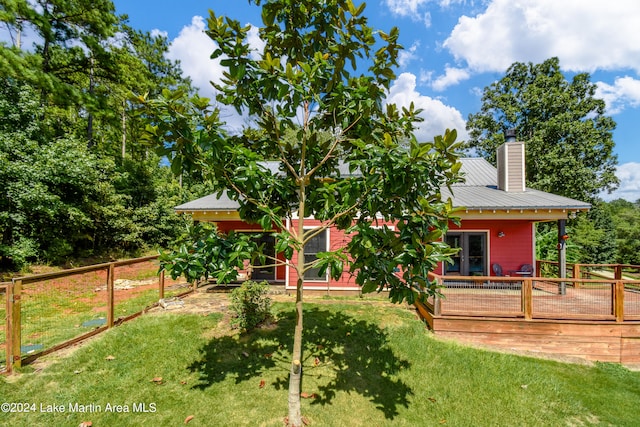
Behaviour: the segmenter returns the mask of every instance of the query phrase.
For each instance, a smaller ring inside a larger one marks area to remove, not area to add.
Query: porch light
[[[497,237],[501,238],[505,236],[505,233],[503,231],[499,231],[497,235]]]

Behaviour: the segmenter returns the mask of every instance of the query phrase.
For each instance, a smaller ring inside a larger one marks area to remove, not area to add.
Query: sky
[[[468,115],[480,111],[482,90],[487,86],[503,77],[508,67],[515,62],[540,63],[551,57],[558,56],[563,72],[569,79],[578,72],[587,72],[598,88],[596,96],[605,100],[608,114],[618,123],[614,132],[615,152],[618,158],[617,175],[622,183],[615,193],[601,195],[606,200],[624,198],[630,201],[640,200],[640,141],[635,131],[640,119],[640,0],[368,0],[365,12],[371,27],[387,32],[394,26],[400,29],[400,43],[406,48],[400,53],[397,77],[390,89],[387,101],[403,106],[413,102],[422,109],[424,121],[416,133],[419,139],[429,140],[449,128],[455,128],[461,140],[466,139],[465,125]],[[190,76],[203,96],[214,97],[210,81],[220,79],[222,72],[219,63],[208,58],[216,46],[203,32],[210,9],[218,16],[224,15],[257,27],[261,25],[260,8],[245,0],[115,0],[116,13],[128,15],[130,25],[137,29],[162,33],[171,41],[169,57],[181,61],[183,72]],[[254,30],[252,43],[259,47],[261,41]]]

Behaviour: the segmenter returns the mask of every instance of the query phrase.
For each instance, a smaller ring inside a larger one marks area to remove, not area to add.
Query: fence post
[[[624,322],[624,282],[621,280],[616,280],[614,287],[614,303],[613,305],[616,322]]]
[[[525,320],[532,320],[533,316],[532,292],[533,286],[532,287],[533,280],[529,278],[523,279],[522,290],[522,308],[524,315]]]
[[[580,268],[580,264],[573,264],[573,278],[576,279],[582,279]],[[576,289],[580,287],[580,282],[573,282],[573,286],[577,287],[576,288]]]
[[[11,283],[6,287],[5,304],[6,319],[5,328],[5,352],[6,368],[6,372],[11,373],[12,367],[12,359],[13,353],[12,348],[12,321],[13,313],[12,315],[13,305],[13,283]]]
[[[21,366],[21,304],[22,280],[12,280],[12,291],[10,304],[12,305],[11,316],[11,349],[12,353],[10,359],[12,364],[11,368],[15,367],[20,368]]]
[[[615,267],[615,279],[618,280],[622,280],[622,265],[618,264]]]
[[[163,299],[164,298],[165,278],[165,272],[166,271],[162,270],[159,275],[159,299]]]
[[[113,327],[114,323],[114,282],[115,268],[114,263],[109,263],[107,271],[107,327],[109,328]]]

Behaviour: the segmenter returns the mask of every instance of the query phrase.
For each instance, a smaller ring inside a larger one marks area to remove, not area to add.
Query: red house
[[[535,266],[535,222],[562,221],[581,211],[590,210],[590,204],[525,187],[524,146],[523,142],[507,142],[498,149],[497,168],[481,158],[467,158],[461,159],[465,182],[452,187],[452,192],[442,189],[443,198],[451,197],[455,206],[463,209],[457,214],[461,219],[461,227],[451,224],[445,239],[450,246],[462,248],[451,264],[440,265],[436,273],[445,275],[466,276],[486,276],[500,274],[517,274],[523,265]],[[216,222],[220,231],[256,231],[261,227],[242,222],[237,212],[238,204],[224,195],[218,197],[211,195],[177,206],[176,212],[191,215],[195,221]],[[305,247],[305,259],[312,260],[316,253],[335,249],[345,245],[349,238],[343,231],[331,227],[317,236]],[[342,291],[359,291],[358,287],[347,271],[338,281],[318,277],[317,272],[309,271],[305,281],[305,290]],[[254,268],[252,274],[252,279],[284,283],[287,289],[295,289],[297,278],[294,270],[283,266],[275,268]],[[275,256],[273,236],[264,236],[265,249]],[[305,227],[312,228],[320,225],[317,220],[305,219]],[[297,227],[297,219],[287,226]]]

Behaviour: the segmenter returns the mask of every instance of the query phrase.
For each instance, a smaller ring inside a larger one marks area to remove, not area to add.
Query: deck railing
[[[575,263],[567,263],[567,275],[572,278],[581,278],[585,279],[598,278],[610,278],[619,280],[623,279],[630,280],[640,280],[640,266],[627,264],[597,264]],[[538,260],[536,263],[536,270],[540,276],[547,277],[559,277],[559,263],[556,261]]]
[[[434,316],[456,316],[537,319],[545,319],[623,322],[640,319],[640,280],[630,280],[599,277],[595,275],[585,278],[521,277],[489,277],[441,276],[433,275],[432,279],[438,280],[441,296],[431,297],[425,305]]]

